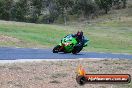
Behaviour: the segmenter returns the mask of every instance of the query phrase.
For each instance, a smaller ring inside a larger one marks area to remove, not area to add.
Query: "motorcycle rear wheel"
[[[80,52],[83,48],[82,46],[75,46],[73,50],[72,51],[73,54],[76,54]]]

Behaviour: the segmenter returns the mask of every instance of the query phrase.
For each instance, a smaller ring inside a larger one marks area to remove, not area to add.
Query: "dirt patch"
[[[103,60],[95,60],[97,59],[92,60],[88,59],[84,60],[83,59],[81,60],[76,60],[58,61],[48,61],[36,62],[20,63],[4,64],[0,64],[0,87],[3,88],[69,88],[67,87],[72,88],[130,88],[132,87],[132,83],[128,84],[87,84],[83,86],[81,86],[77,84],[75,79],[76,77],[76,73],[78,65],[82,64],[82,65],[88,74],[94,73],[92,74],[101,73],[99,74],[103,73],[108,74],[113,73],[113,74],[117,73],[121,74],[120,73],[128,74],[132,75],[132,60],[126,60],[128,59],[120,60],[105,59]]]
[[[20,42],[20,40],[16,38],[9,36],[4,35],[0,35],[0,42],[16,42],[16,43]]]
[[[123,22],[132,22],[132,17],[120,17],[120,21]]]

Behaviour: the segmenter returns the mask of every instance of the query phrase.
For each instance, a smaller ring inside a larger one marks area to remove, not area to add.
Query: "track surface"
[[[78,54],[74,55],[69,53],[70,54],[58,53],[52,53],[52,49],[39,49],[23,48],[15,48],[1,47],[0,50],[0,60],[10,60],[25,59],[69,59],[84,58],[112,58],[127,59],[132,59],[132,55],[118,54],[103,53],[87,52],[81,52]]]

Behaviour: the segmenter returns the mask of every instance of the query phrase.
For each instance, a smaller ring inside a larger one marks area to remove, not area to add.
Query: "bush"
[[[49,24],[54,22],[54,18],[50,15],[40,15],[37,20],[37,23],[44,23]]]

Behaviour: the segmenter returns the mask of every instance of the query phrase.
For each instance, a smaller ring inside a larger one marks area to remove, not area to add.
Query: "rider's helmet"
[[[82,39],[83,34],[82,30],[81,32],[78,31],[76,35],[79,39]]]

